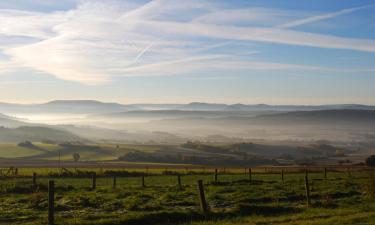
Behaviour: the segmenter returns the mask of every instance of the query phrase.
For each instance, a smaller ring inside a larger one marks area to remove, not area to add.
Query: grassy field
[[[27,148],[23,147],[17,146],[17,144],[12,143],[6,144],[8,143],[0,143],[0,157],[3,158],[9,158],[22,157],[26,157],[38,155],[42,153],[41,151],[34,149]]]
[[[243,172],[236,174],[219,174],[217,183],[213,182],[215,177],[211,174],[184,174],[181,179],[183,188],[179,189],[176,175],[161,175],[162,170],[149,170],[150,175],[145,177],[145,187],[142,187],[142,177],[134,172],[143,172],[135,170],[126,177],[117,176],[117,188],[112,188],[113,178],[109,176],[104,177],[105,172],[98,170],[97,186],[95,190],[91,189],[91,177],[49,177],[48,173],[56,171],[38,169],[41,176],[37,178],[38,188],[33,190],[31,177],[6,178],[0,179],[0,224],[46,224],[47,218],[47,183],[49,179],[54,179],[56,188],[55,203],[57,224],[195,224],[199,225],[220,224],[359,224],[375,224],[375,201],[374,197],[375,187],[374,180],[369,172],[356,172],[348,173],[330,172],[326,180],[323,173],[309,173],[309,180],[311,195],[311,207],[306,207],[304,173],[286,173],[282,182],[280,174],[253,173],[251,183],[248,175]],[[200,209],[197,188],[198,179],[203,179],[208,204],[211,212],[203,214]],[[31,170],[23,169],[23,174],[28,175]]]
[[[73,161],[72,153],[80,153],[80,161],[97,161],[116,160],[120,156],[128,152],[129,147],[121,146],[117,150],[116,145],[92,145],[101,149],[97,151],[93,151],[93,149],[84,146],[80,148],[71,149],[57,145],[53,144],[39,143],[33,143],[35,148],[22,147],[17,145],[17,143],[0,143],[0,158],[35,158],[49,160],[58,160],[59,158],[64,161]]]
[[[166,146],[160,145],[135,145],[129,144],[125,145],[121,144],[102,144],[84,145],[80,145],[76,148],[71,148],[62,146],[55,144],[50,144],[37,142],[33,142],[34,148],[22,147],[15,143],[0,143],[0,158],[35,158],[49,160],[58,160],[58,159],[66,161],[73,161],[73,153],[80,153],[80,161],[101,161],[114,160],[118,159],[118,157],[135,150],[138,151],[151,153],[159,150],[164,148]]]

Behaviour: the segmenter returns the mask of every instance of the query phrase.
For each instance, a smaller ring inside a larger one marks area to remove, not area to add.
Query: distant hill
[[[91,100],[57,100],[41,104],[20,104],[0,103],[0,113],[11,114],[9,115],[18,114],[60,114],[64,113],[73,114],[99,114],[134,111],[165,110],[194,111],[276,111],[301,111],[324,110],[337,110],[341,109],[362,110],[375,110],[375,106],[352,104],[324,105],[310,106],[312,105],[278,105],[256,104],[251,105],[243,104],[222,104],[198,102],[194,102],[187,104],[129,104],[109,103]]]
[[[259,112],[245,111],[211,111],[199,110],[201,111],[195,110],[148,110],[146,111],[132,111],[116,113],[102,114],[92,115],[91,118],[118,118],[116,119],[125,118],[145,118],[156,119],[189,118],[213,118],[217,117],[240,116],[255,116],[260,114]],[[261,112],[265,114],[272,112]]]
[[[373,129],[375,126],[375,110],[351,110],[345,109],[343,110],[330,110],[308,111],[299,111],[291,112],[273,113],[266,115],[260,115],[251,117],[247,116],[229,116],[213,118],[187,118],[165,119],[164,120],[149,122],[154,127],[182,127],[186,128],[193,127],[216,127],[230,129],[242,127],[243,128],[250,128],[255,126],[260,127],[278,126],[282,127],[309,126],[330,127],[364,128],[369,128]]]
[[[245,104],[216,104],[208,103],[195,102],[179,106],[177,109],[184,110],[210,111],[300,111],[323,110],[346,109],[369,110],[375,110],[375,106],[362,105],[358,104],[348,104],[326,105],[278,105],[256,104],[247,105]]]
[[[28,105],[16,104],[0,103],[0,112],[11,114],[17,114],[21,113],[28,114],[33,114],[37,113],[42,114],[91,114],[95,113],[116,112],[126,111],[133,110],[139,110],[139,108],[133,105],[123,105],[116,103],[105,103],[97,101],[87,100],[57,100],[42,104],[32,104]]]
[[[225,110],[225,108],[229,105],[223,104],[219,104],[205,103],[197,102],[193,102],[188,104],[180,106],[178,109],[183,110],[189,110],[206,111],[221,111]]]
[[[375,124],[375,110],[360,110],[342,109],[340,110],[330,110],[308,111],[300,111],[290,112],[268,115],[264,115],[258,116],[252,119],[253,123],[254,122],[265,124],[290,124],[290,125],[302,123],[310,124],[311,123],[325,123],[348,124],[365,124],[369,125],[371,124]]]
[[[79,142],[85,140],[78,136],[66,131],[51,128],[43,127],[34,127],[22,126],[24,127],[12,128],[8,128],[0,127],[0,142],[21,142],[27,140],[33,142],[47,141],[66,142]]]
[[[127,106],[116,103],[104,103],[99,101],[89,100],[56,100],[43,104],[39,105],[43,107],[58,108],[69,108],[67,107],[74,108],[87,108],[91,109],[104,108],[119,109],[130,108],[134,109],[138,108],[134,106],[132,107]]]

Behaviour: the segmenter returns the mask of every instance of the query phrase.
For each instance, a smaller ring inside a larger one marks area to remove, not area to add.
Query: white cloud
[[[60,23],[64,21],[64,15],[60,13],[46,14],[45,13],[29,12],[13,10],[0,10],[0,35],[13,36],[20,36],[33,38],[44,39],[53,37],[54,35],[51,29],[54,25]]]
[[[196,23],[201,23],[227,25],[249,25],[260,24],[263,26],[273,26],[282,22],[286,22],[292,19],[296,19],[301,13],[292,12],[283,10],[271,9],[255,7],[250,8],[232,9],[217,10],[210,12],[196,18],[192,21]]]
[[[358,51],[375,52],[375,41],[296,31],[284,29],[329,18],[364,8],[359,7],[334,13],[297,20],[286,22],[292,18],[281,10],[253,8],[247,9],[224,9],[210,1],[193,1],[179,2],[168,0],[152,1],[142,5],[126,1],[95,1],[85,0],[80,3],[78,7],[72,10],[46,13],[11,10],[0,10],[0,49],[9,57],[12,68],[21,67],[50,74],[60,79],[69,80],[89,84],[101,84],[109,81],[116,76],[139,76],[179,74],[203,70],[223,68],[274,69],[309,69],[305,66],[259,62],[245,62],[239,56],[239,50],[221,52],[220,48],[227,47],[237,41],[248,42],[265,42],[323,48],[349,49]],[[255,52],[250,46],[242,52]],[[248,25],[248,21],[259,23],[259,26]],[[285,22],[279,27],[274,27],[276,22]]]
[[[361,51],[375,52],[375,40],[368,39],[344,38],[331,35],[326,35],[304,32],[275,28],[245,27],[223,26],[207,24],[189,23],[146,21],[138,21],[137,24],[140,28],[151,30],[160,35],[180,35],[199,36],[213,38],[218,38],[228,40],[256,41],[265,42],[278,43],[292,45],[309,46],[313,47],[326,48],[347,49]]]

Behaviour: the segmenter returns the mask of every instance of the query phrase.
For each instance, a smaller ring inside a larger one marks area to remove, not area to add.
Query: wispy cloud
[[[267,70],[275,68],[279,69],[314,69],[303,65],[277,64],[270,62],[260,62],[248,61],[245,67],[246,61],[241,55],[257,52],[252,46],[233,50],[229,46],[238,41],[246,43],[260,42],[333,49],[346,49],[367,52],[375,52],[375,40],[343,37],[289,30],[290,28],[331,18],[359,10],[366,9],[373,6],[363,6],[297,20],[301,15],[296,16],[281,10],[260,8],[226,9],[212,1],[200,1],[196,0],[186,1],[156,0],[141,4],[125,1],[108,1],[84,0],[75,9],[47,13],[0,9],[0,49],[9,59],[7,63],[12,65],[12,69],[25,68],[46,73],[61,79],[79,82],[86,84],[100,84],[108,82],[114,77],[182,74],[210,69],[229,68],[233,70],[242,68]],[[7,72],[6,66],[0,71]],[[277,26],[281,21],[282,25]],[[315,69],[325,69],[317,67]]]
[[[286,22],[297,19],[298,17],[305,16],[306,13],[294,12],[287,11],[283,10],[263,8],[257,7],[253,7],[249,8],[223,9],[214,10],[197,17],[192,20],[192,22],[199,23],[211,24],[224,25],[252,25],[273,26],[282,22]]]
[[[371,5],[362,6],[360,7],[356,7],[345,9],[335,12],[325,14],[309,17],[302,19],[288,22],[278,26],[276,27],[280,28],[290,28],[299,26],[316,22],[323,20],[334,18],[338,16],[339,16],[351,13],[357,11],[371,8],[375,6],[375,4],[371,4]]]

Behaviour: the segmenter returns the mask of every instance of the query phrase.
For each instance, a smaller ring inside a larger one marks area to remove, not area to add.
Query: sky
[[[60,99],[91,99],[109,102],[132,103],[181,103],[196,102],[264,104],[302,104],[306,105],[351,103],[375,105],[375,0],[248,0],[216,1],[192,0],[187,1],[169,0],[105,0],[13,0],[0,2],[0,102],[34,103]]]

